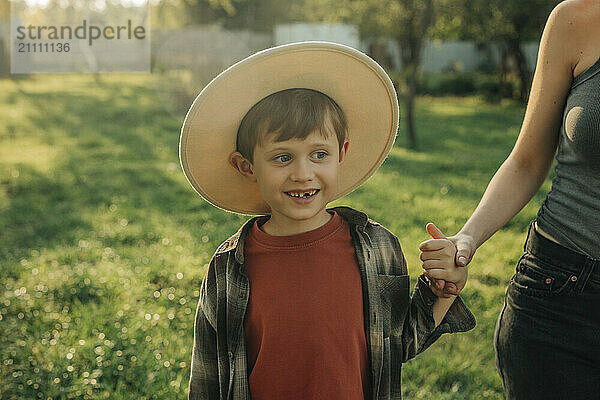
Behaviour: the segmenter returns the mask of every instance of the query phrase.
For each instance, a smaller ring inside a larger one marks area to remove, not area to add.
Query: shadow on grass
[[[180,169],[178,155],[180,121],[176,120],[154,100],[154,92],[150,84],[125,84],[104,80],[77,80],[78,88],[61,90],[25,85],[20,86],[20,94],[28,104],[27,117],[32,125],[40,128],[40,132],[28,132],[37,140],[60,149],[54,160],[49,173],[43,174],[25,166],[20,167],[20,178],[8,190],[9,205],[0,212],[0,218],[5,221],[1,257],[10,262],[16,262],[33,248],[55,247],[59,244],[74,245],[77,238],[94,228],[89,221],[90,216],[107,210],[117,204],[130,220],[143,225],[142,231],[155,231],[160,229],[162,221],[174,221],[198,238],[205,234],[203,224],[210,219],[218,233],[215,237],[219,240],[232,233],[220,228],[240,219],[230,213],[218,213],[191,190]],[[132,238],[125,238],[122,244],[131,245]]]
[[[35,248],[52,247],[62,243],[74,243],[76,232],[88,230],[91,226],[81,218],[77,206],[72,200],[74,193],[77,189],[63,182],[55,176],[41,173],[25,165],[18,165],[19,179],[7,184],[7,192],[10,202],[0,213],[0,225],[4,226],[0,233],[0,258],[6,260],[15,262],[28,254],[29,249]],[[5,265],[4,272],[14,272],[16,280],[18,272]]]
[[[501,105],[486,103],[476,98],[462,99],[455,101],[451,98],[436,99],[426,97],[421,99],[417,105],[416,114],[416,125],[418,148],[410,151],[422,153],[445,154],[451,154],[457,157],[470,150],[489,150],[498,147],[503,148],[510,144],[509,151],[517,137],[522,120],[524,109],[520,104],[513,102],[508,102]],[[401,115],[400,129],[395,145],[399,147],[407,147],[406,134]],[[485,135],[473,134],[485,131]],[[507,136],[513,138],[512,142],[507,140]]]

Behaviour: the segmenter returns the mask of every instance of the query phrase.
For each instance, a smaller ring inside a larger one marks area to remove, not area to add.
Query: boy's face
[[[263,227],[267,233],[278,235],[289,235],[318,228],[328,221],[330,216],[325,209],[328,203],[333,200],[338,188],[338,174],[348,147],[347,139],[340,152],[337,137],[330,133],[326,139],[318,132],[313,132],[304,139],[292,139],[281,142],[274,142],[270,136],[265,137],[261,144],[256,146],[254,153],[254,161],[250,167],[250,173],[244,175],[256,182],[263,198],[271,209],[271,218]]]

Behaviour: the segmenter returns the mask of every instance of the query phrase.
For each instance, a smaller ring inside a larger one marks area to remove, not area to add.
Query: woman
[[[553,10],[544,28],[529,101],[521,131],[513,150],[490,182],[477,208],[458,234],[450,238],[457,246],[456,263],[464,267],[470,262],[477,248],[519,212],[535,194],[547,176],[556,153],[557,164],[552,187],[530,227],[523,254],[508,287],[504,306],[499,317],[495,334],[496,361],[508,399],[598,399],[600,395],[600,26],[600,0],[570,0],[561,3]],[[432,241],[421,244],[423,267],[430,270],[442,255],[430,250]],[[446,294],[452,293],[452,284],[445,287]],[[427,226],[430,232],[438,230],[433,226]]]

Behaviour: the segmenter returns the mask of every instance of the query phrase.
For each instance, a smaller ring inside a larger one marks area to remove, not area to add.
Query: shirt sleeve
[[[440,324],[436,328],[433,316],[433,306],[438,297],[432,292],[424,275],[420,275],[414,289],[409,308],[404,325],[403,337],[404,361],[412,358],[426,349],[438,339],[442,334],[447,333],[465,332],[470,330],[475,327],[476,323],[475,318],[459,296],[457,296]]]
[[[204,278],[200,293],[200,297],[197,308],[195,320],[194,339],[189,387],[188,400],[213,399],[219,399],[218,364],[218,358],[216,330],[207,317],[203,305],[209,295],[207,287],[211,284],[211,269],[210,266]]]

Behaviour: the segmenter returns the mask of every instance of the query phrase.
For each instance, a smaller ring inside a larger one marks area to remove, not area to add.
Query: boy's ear
[[[349,139],[347,138],[345,138],[340,150],[339,157],[339,164],[342,164],[345,159],[346,154],[348,150],[349,144]]]
[[[230,164],[241,174],[245,177],[253,182],[256,182],[256,178],[254,174],[253,167],[252,163],[248,160],[239,152],[235,151],[230,154],[229,159]]]

